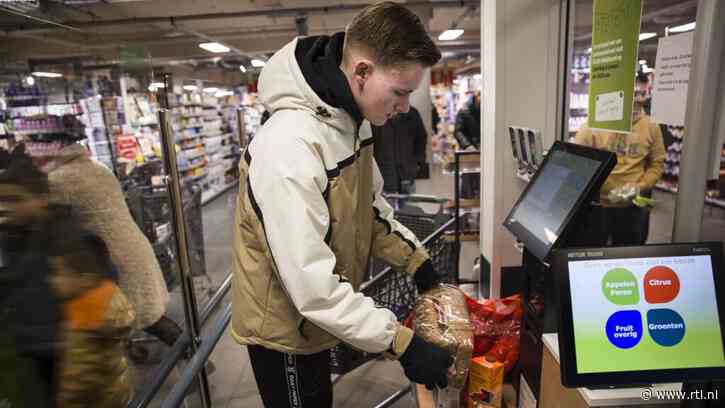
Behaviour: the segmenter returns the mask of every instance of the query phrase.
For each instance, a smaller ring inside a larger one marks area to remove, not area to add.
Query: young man
[[[428,135],[419,112],[412,105],[409,112],[400,114],[393,119],[388,121],[381,127],[372,127],[374,142],[374,158],[381,172],[384,182],[383,190],[388,193],[394,193],[411,194],[415,193],[415,180],[421,167],[426,165],[426,147]]]
[[[632,132],[627,134],[593,131],[585,127],[579,130],[576,136],[576,143],[600,149],[608,150],[617,154],[617,163],[602,187],[598,203],[593,208],[586,221],[586,237],[581,237],[585,242],[578,242],[582,245],[604,246],[609,242],[613,245],[643,245],[647,239],[649,228],[649,210],[635,205],[632,201],[636,195],[648,196],[664,172],[665,150],[661,130],[644,111],[644,105],[646,101],[647,87],[646,77],[639,77],[636,84],[632,117]]]
[[[386,352],[400,361],[410,380],[430,386],[446,387],[446,372],[452,358],[443,350],[423,341],[402,325],[391,311],[376,306],[373,300],[358,292],[371,254],[412,275],[421,291],[432,287],[438,278],[424,248],[412,233],[399,224],[381,194],[383,182],[373,157],[370,123],[379,127],[397,114],[409,111],[409,95],[419,86],[425,69],[439,61],[440,53],[417,16],[398,4],[384,1],[363,9],[352,21],[345,32],[329,36],[297,38],[275,54],[263,69],[259,82],[260,98],[272,115],[249,146],[240,165],[240,187],[236,215],[232,334],[239,343],[247,346],[262,399],[266,407],[332,407],[329,349],[342,341],[367,352]]]

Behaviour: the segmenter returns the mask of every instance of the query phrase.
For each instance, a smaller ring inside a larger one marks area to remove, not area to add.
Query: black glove
[[[406,377],[413,382],[425,385],[427,389],[431,390],[436,386],[442,389],[448,386],[447,375],[447,371],[454,361],[447,351],[425,341],[417,335],[414,334],[413,338],[403,354],[400,356],[399,360],[404,370]]]
[[[442,281],[442,276],[440,276],[433,266],[430,260],[428,259],[419,267],[414,275],[414,279],[419,293],[423,293],[430,289]]]

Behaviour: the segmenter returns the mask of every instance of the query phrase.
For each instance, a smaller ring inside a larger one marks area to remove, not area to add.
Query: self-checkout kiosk
[[[644,384],[653,393],[651,384],[690,381],[708,381],[725,377],[724,329],[723,288],[722,243],[674,244],[619,248],[587,248],[587,215],[602,185],[616,164],[616,155],[609,152],[557,141],[552,146],[504,222],[504,226],[523,244],[522,267],[525,277],[522,287],[524,309],[518,370],[519,394],[524,386],[537,402],[542,397],[552,399],[551,387],[590,387],[590,395],[570,390],[576,395],[569,406],[588,406],[611,405],[615,392],[609,392],[609,387],[629,387],[629,394],[636,395],[631,386]],[[542,377],[542,356],[545,364],[556,354],[556,377],[550,371]],[[626,406],[636,399],[621,398],[618,402]],[[517,129],[510,132],[513,144]],[[553,353],[544,353],[545,343]]]

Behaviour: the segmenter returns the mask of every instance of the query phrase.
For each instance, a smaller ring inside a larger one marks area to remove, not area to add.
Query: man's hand
[[[447,375],[448,369],[454,361],[447,351],[432,344],[428,343],[414,333],[413,337],[405,351],[400,357],[399,360],[404,370],[406,377],[413,382],[425,385],[427,389],[432,389],[437,386],[442,389],[448,386]]]
[[[429,259],[420,266],[414,275],[414,279],[419,293],[423,293],[430,289],[442,281],[442,276],[440,276]]]

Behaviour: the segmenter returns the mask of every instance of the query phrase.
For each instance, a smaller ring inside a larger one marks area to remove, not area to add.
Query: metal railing
[[[146,408],[156,396],[163,385],[178,362],[183,359],[189,348],[191,339],[187,330],[185,330],[161,362],[155,372],[153,377],[143,389],[142,391],[137,394],[127,406],[129,408]],[[231,288],[232,273],[229,270],[225,279],[200,314],[200,320],[203,327],[211,315]]]

